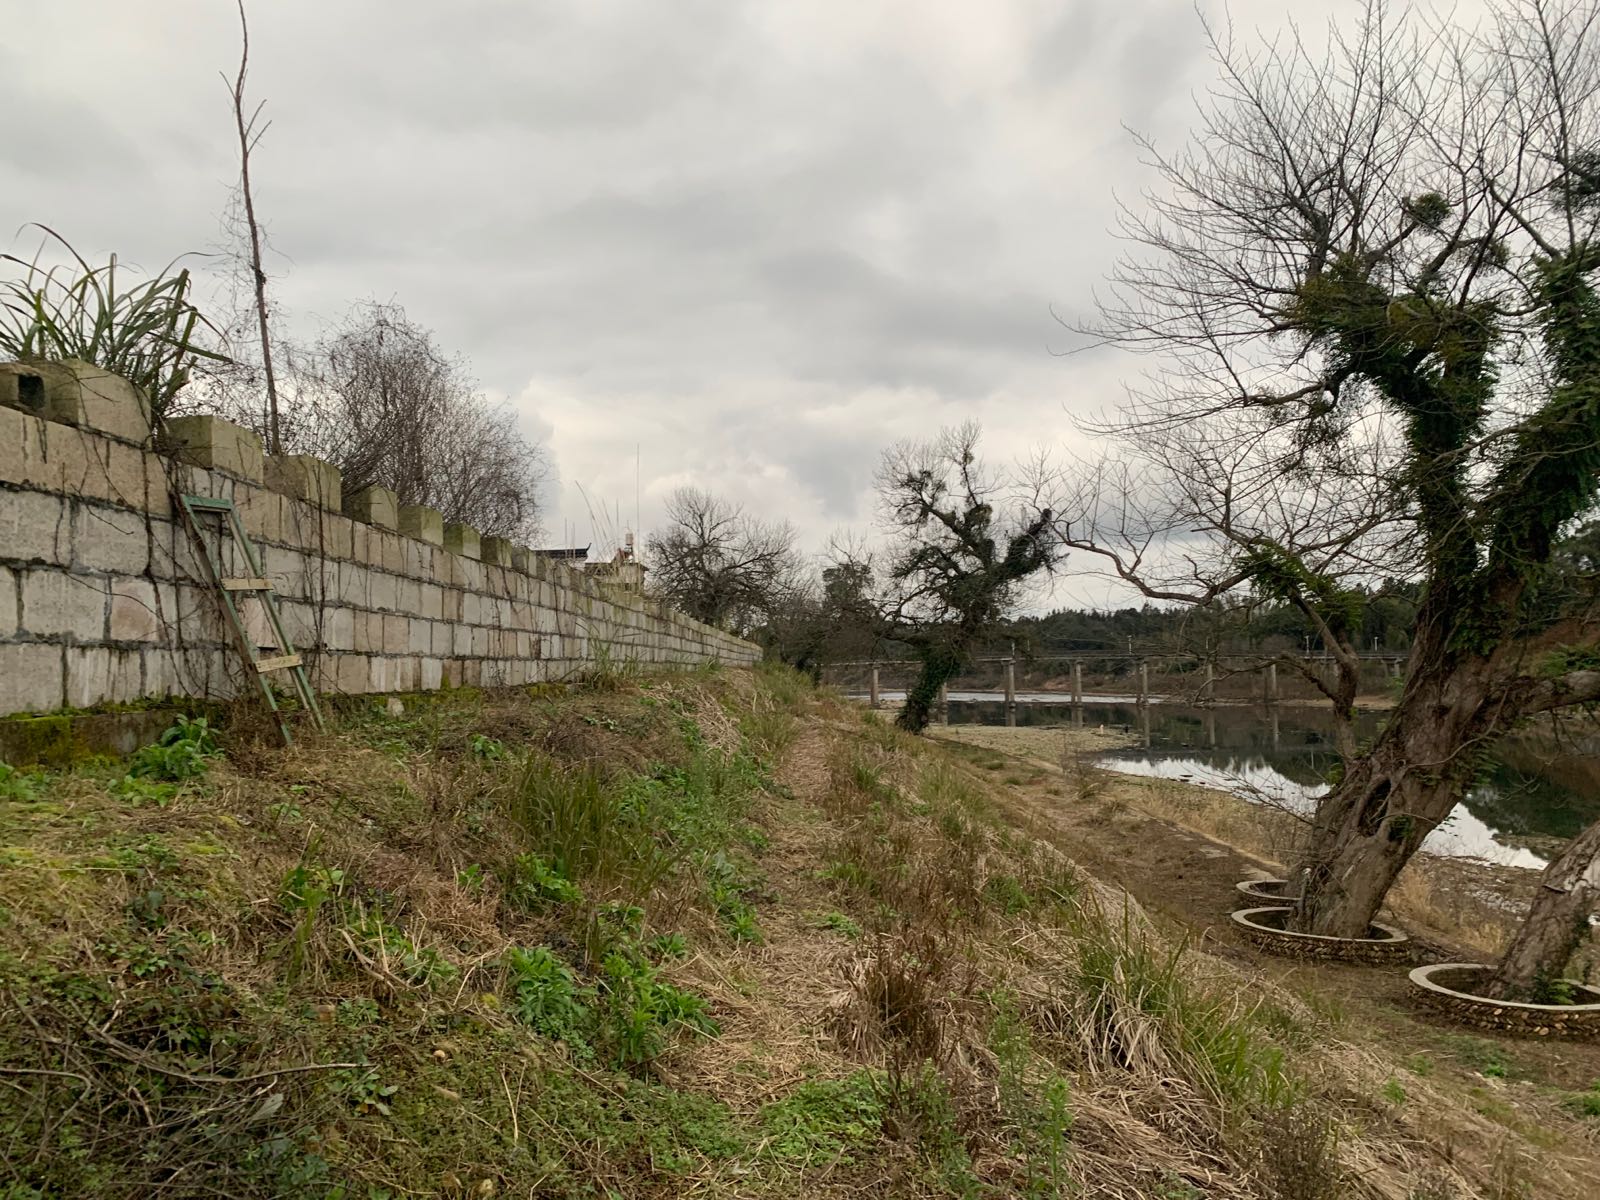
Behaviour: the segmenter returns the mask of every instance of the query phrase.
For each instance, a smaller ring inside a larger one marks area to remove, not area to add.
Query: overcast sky
[[[548,497],[551,542],[592,536],[582,490],[633,525],[635,447],[641,447],[643,529],[657,523],[665,495],[688,481],[795,524],[809,545],[872,521],[871,469],[885,444],[972,417],[996,456],[1078,441],[1070,416],[1113,404],[1139,366],[1105,352],[1062,358],[1075,341],[1051,316],[1083,317],[1114,256],[1115,196],[1134,198],[1147,181],[1126,125],[1171,144],[1191,126],[1194,93],[1213,78],[1199,17],[1184,0],[567,0],[255,0],[250,88],[273,121],[254,163],[258,207],[270,226],[275,294],[293,331],[306,336],[360,299],[395,300],[472,362],[485,390],[514,404],[526,432],[546,444],[558,476]],[[237,167],[226,93],[217,71],[235,67],[239,29],[232,0],[53,0],[11,6],[0,64],[3,236],[30,220],[52,224],[84,251],[156,268],[181,252],[211,248]],[[1274,29],[1287,7],[1256,0],[1230,5],[1236,27]],[[1301,22],[1354,10],[1354,0],[1296,3]],[[1100,599],[1104,588],[1068,581],[1059,602]],[[22,232],[10,247],[30,251],[37,237]]]

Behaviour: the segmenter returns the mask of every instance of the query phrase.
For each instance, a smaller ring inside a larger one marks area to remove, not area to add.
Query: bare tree
[[[255,211],[250,171],[250,157],[271,123],[258,126],[264,100],[246,115],[245,87],[249,56],[249,33],[244,0],[238,0],[242,41],[239,69],[229,85],[239,145],[240,163],[239,188],[250,255],[249,261],[254,293],[254,306],[258,327],[267,406],[267,445],[271,454],[283,454],[278,398],[269,327],[266,275],[263,264],[263,239]]]
[[[1011,611],[1026,580],[1049,571],[1060,561],[1060,543],[1052,528],[1054,513],[1049,496],[1055,475],[1042,460],[1008,473],[988,471],[978,459],[979,427],[969,422],[928,442],[904,442],[885,451],[876,476],[884,526],[890,537],[879,604],[882,634],[913,647],[922,664],[897,723],[915,733],[926,727],[939,690],[964,664],[974,643]]]
[[[328,332],[310,349],[291,350],[288,375],[294,386],[293,401],[285,407],[285,442],[297,451],[317,454],[340,467],[347,493],[378,485],[394,491],[402,503],[437,508],[450,521],[471,525],[483,534],[528,542],[539,534],[539,493],[548,473],[542,450],[521,435],[512,410],[491,404],[478,390],[465,361],[441,352],[430,332],[410,319],[399,304],[362,303],[354,307],[341,325]]]
[[[1212,38],[1222,77],[1189,147],[1170,155],[1145,146],[1162,186],[1125,225],[1133,245],[1103,305],[1104,339],[1162,355],[1165,368],[1108,428],[1180,498],[1169,510],[1205,513],[1195,551],[1212,555],[1197,590],[1215,595],[1246,586],[1273,591],[1319,615],[1330,651],[1348,641],[1333,624],[1346,582],[1380,567],[1422,584],[1417,627],[1399,703],[1372,744],[1354,757],[1320,806],[1308,853],[1300,929],[1343,936],[1362,935],[1403,865],[1464,793],[1487,746],[1522,719],[1600,699],[1600,626],[1586,607],[1549,620],[1532,602],[1558,536],[1593,506],[1600,483],[1600,414],[1591,383],[1600,360],[1593,272],[1600,263],[1600,124],[1595,5],[1587,0],[1506,0],[1488,34],[1465,33],[1442,21],[1424,27],[1374,1],[1350,32],[1335,27],[1325,56],[1295,38],[1251,53],[1222,32]],[[1119,523],[1093,511],[1072,524],[1071,538],[1147,584],[1188,548],[1174,519],[1145,521],[1118,547]],[[1225,446],[1222,470],[1189,453],[1173,483],[1168,445]],[[1274,472],[1299,507],[1268,522],[1240,515],[1270,505]],[[1127,555],[1128,544],[1161,552]]]
[[[667,524],[649,535],[646,544],[653,592],[691,617],[744,634],[770,614],[800,585],[801,561],[795,546],[795,532],[788,523],[763,522],[745,513],[741,507],[694,488],[686,487],[674,491],[667,504]]]

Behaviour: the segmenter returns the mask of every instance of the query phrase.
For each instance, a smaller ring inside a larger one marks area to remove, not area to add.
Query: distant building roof
[[[589,546],[578,548],[559,548],[535,549],[533,553],[542,557],[565,561],[586,561],[589,553]]]

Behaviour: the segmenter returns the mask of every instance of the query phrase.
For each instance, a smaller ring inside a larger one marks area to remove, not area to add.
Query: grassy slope
[[[0,1196],[807,1196],[1383,1197],[1582,1196],[1596,1161],[1590,1127],[1555,1094],[1506,1091],[1492,1120],[1459,1081],[1405,1069],[1304,995],[1240,966],[1188,951],[1124,897],[1080,873],[978,763],[901,735],[780,673],[600,680],[574,692],[444,696],[395,719],[364,708],[288,753],[237,736],[190,781],[123,783],[126,764],[89,765],[65,775],[0,778]]]

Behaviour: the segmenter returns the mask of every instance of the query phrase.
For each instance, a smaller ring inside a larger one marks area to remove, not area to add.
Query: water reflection
[[[1077,707],[1058,693],[1019,696],[1015,720],[1019,726],[1085,726],[1130,731],[1140,746],[1106,753],[1099,761],[1108,768],[1142,776],[1185,779],[1304,812],[1311,811],[1335,762],[1331,714],[1321,707],[1220,705],[1213,708],[1173,704],[1137,705],[1132,697],[1088,697]],[[1600,759],[1593,744],[1561,749],[1538,737],[1524,737],[1503,742],[1464,801],[1423,844],[1431,853],[1478,858],[1515,867],[1543,868],[1557,839],[1569,838],[1600,816]],[[950,693],[951,723],[1005,724],[1004,704],[989,693]],[[1358,715],[1357,736],[1371,737],[1383,714],[1364,711]]]

